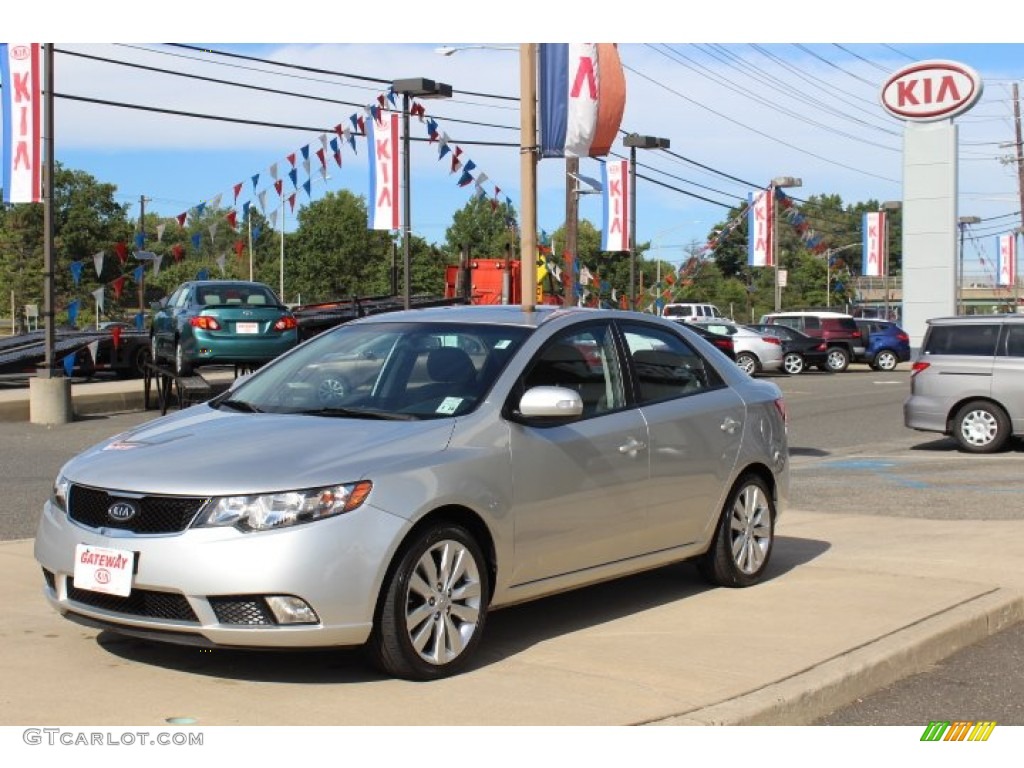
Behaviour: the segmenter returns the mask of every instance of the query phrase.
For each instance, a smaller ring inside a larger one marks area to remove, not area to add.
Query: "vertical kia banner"
[[[864,212],[862,225],[863,233],[862,268],[862,275],[866,277],[881,277],[884,272],[884,258],[883,239],[885,231],[885,212]]]
[[[8,43],[0,45],[0,81],[2,85],[3,127],[3,200],[5,204],[42,202],[41,183],[41,126],[40,45],[36,43]]]
[[[398,148],[399,118],[396,113],[381,113],[380,122],[369,119],[366,123],[366,132],[369,155],[369,188],[371,224],[370,228],[376,230],[394,230],[400,228],[399,213]]]
[[[773,201],[772,196],[768,190],[762,190],[755,198],[753,194],[748,195],[748,266],[773,266],[773,256],[771,243],[773,223]]]
[[[998,270],[997,286],[1016,286],[1017,237],[1013,233],[997,236]]]
[[[602,252],[630,251],[629,214],[628,160],[610,161],[604,163],[602,174],[603,211]]]
[[[616,45],[608,43],[544,43],[539,45],[539,115],[542,157],[606,157],[617,135],[625,107],[625,78]]]

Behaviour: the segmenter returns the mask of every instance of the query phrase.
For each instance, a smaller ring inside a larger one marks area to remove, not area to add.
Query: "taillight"
[[[764,341],[768,342],[768,343],[777,345],[781,346],[781,342],[780,339],[774,336],[763,336]]]
[[[783,398],[779,398],[774,401],[775,407],[783,419],[784,423],[788,425],[788,413],[786,407],[785,402]]]
[[[189,318],[189,324],[193,327],[205,330],[213,331],[220,330],[221,327],[215,317],[209,316],[201,315]]]
[[[903,342],[909,342],[909,335],[905,333],[901,332],[897,334],[898,341]]]
[[[280,318],[273,324],[273,329],[277,331],[283,331],[297,328],[297,320],[292,316],[288,315]]]
[[[911,378],[930,367],[930,362],[924,362],[920,361],[912,363],[912,367]]]
[[[822,352],[827,350],[827,345],[824,341],[815,348],[817,352],[818,351]]]

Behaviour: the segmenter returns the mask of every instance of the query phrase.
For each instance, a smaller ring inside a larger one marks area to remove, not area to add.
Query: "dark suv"
[[[850,362],[862,358],[865,353],[866,341],[852,316],[841,313],[825,311],[776,312],[761,317],[761,323],[784,325],[796,329],[809,336],[822,339],[826,344],[827,351],[824,364],[818,366],[823,370],[842,372],[846,370]]]
[[[911,351],[908,334],[894,322],[878,319],[865,319],[859,318],[855,321],[866,343],[864,354],[855,358],[855,362],[867,363],[872,369],[882,371],[893,371],[899,363],[910,361]]]

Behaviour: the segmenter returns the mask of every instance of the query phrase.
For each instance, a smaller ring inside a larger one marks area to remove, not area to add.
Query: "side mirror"
[[[580,394],[572,389],[554,386],[538,386],[527,390],[520,399],[518,412],[525,419],[544,419],[565,420],[577,418],[583,414],[583,404]]]

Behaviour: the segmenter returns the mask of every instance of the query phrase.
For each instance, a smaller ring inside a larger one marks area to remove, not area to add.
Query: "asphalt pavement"
[[[811,724],[902,679],[933,668],[945,658],[1024,619],[1024,522],[1019,518],[973,520],[869,514],[804,506],[784,511],[767,581],[745,590],[709,589],[685,563],[493,613],[473,668],[454,678],[423,685],[379,677],[355,650],[294,653],[211,651],[147,643],[81,627],[57,616],[41,597],[42,580],[29,537],[0,542],[0,578],[6,586],[8,620],[0,631],[0,725],[153,725],[174,717],[191,717],[200,725],[412,725],[567,725]],[[72,392],[76,415],[140,408],[142,383],[129,381],[87,385]],[[19,410],[0,391],[0,422]],[[99,691],[118,691],[99,707],[82,706]],[[35,426],[30,436],[62,429]]]

